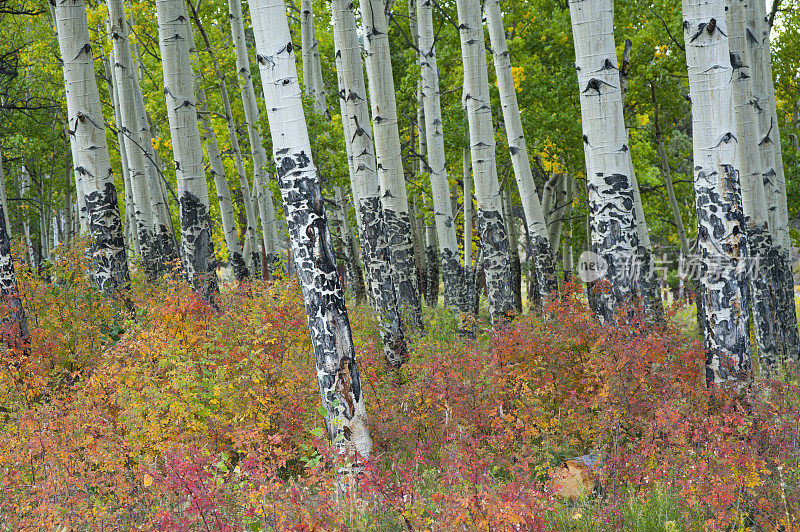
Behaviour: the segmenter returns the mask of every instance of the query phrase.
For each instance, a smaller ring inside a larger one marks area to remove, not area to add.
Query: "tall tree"
[[[484,38],[479,0],[457,0],[457,6],[462,57],[464,70],[464,96],[467,112],[477,208],[478,228],[482,247],[484,268],[490,315],[494,324],[503,323],[514,309],[509,253],[509,243],[502,214],[502,203],[495,159],[495,145]]]
[[[401,155],[401,147],[398,126],[396,99],[389,42],[389,27],[384,3],[376,0],[365,0],[361,7],[361,13],[364,38],[365,58],[369,88],[378,176],[381,185],[384,220],[391,256],[392,272],[399,303],[406,320],[414,328],[421,329],[421,299],[415,273],[413,240],[408,201]]]
[[[489,31],[491,45],[500,96],[504,124],[508,140],[511,159],[534,254],[534,267],[541,299],[545,301],[558,287],[555,270],[554,249],[557,250],[557,243],[553,244],[549,241],[546,223],[532,174],[520,113],[502,16],[498,0],[485,0],[484,5]]]
[[[325,97],[318,43],[315,25],[312,0],[301,0],[300,6],[301,14],[301,33],[304,86],[306,93],[312,101],[314,112],[321,114],[328,114]]]
[[[427,150],[427,169],[430,176],[436,234],[438,238],[445,302],[448,307],[466,310],[462,297],[463,291],[463,271],[459,260],[458,245],[447,173],[438,71],[433,24],[432,0],[420,0],[417,4],[417,14],[419,58],[422,81],[421,85],[426,146]]]
[[[250,58],[245,36],[241,4],[241,0],[228,0],[231,31],[233,39],[246,125],[253,163],[253,190],[259,211],[267,270],[271,270],[278,259],[278,250],[279,240],[272,193],[269,187],[270,176],[267,167],[267,156],[263,145],[259,119],[260,114],[254,90],[250,66]]]
[[[376,312],[386,361],[393,366],[400,366],[408,355],[391,270],[391,255],[383,211],[376,161],[373,148],[365,83],[356,23],[352,4],[347,0],[332,0],[331,8],[342,121],[348,155],[351,183],[356,211],[356,217],[371,304]]]
[[[182,256],[187,277],[205,299],[210,300],[217,290],[216,267],[212,238],[212,223],[209,207],[208,191],[202,154],[202,144],[199,132],[194,85],[195,80],[190,61],[190,43],[188,33],[188,17],[185,3],[181,0],[157,0],[158,25],[167,111],[171,134],[178,187],[178,195],[180,215]]]
[[[0,205],[0,252],[0,308],[2,308],[2,320],[0,320],[0,337],[7,346],[14,349],[25,350],[29,347],[30,337],[26,315],[18,289],[11,251],[11,236],[8,229],[5,205]],[[2,163],[0,158],[0,169]]]
[[[636,279],[630,267],[640,245],[637,230],[631,161],[624,119],[613,30],[614,10],[612,0],[579,0],[570,3],[570,10],[576,58],[576,69],[580,94],[590,219],[591,247],[607,264],[606,278],[611,289],[597,296],[596,309],[602,319],[612,322],[616,308],[633,297]]]
[[[684,32],[692,108],[694,179],[698,232],[698,246],[702,268],[699,289],[705,316],[704,341],[707,350],[706,381],[719,383],[744,377],[750,370],[748,295],[743,264],[747,257],[746,241],[739,176],[738,157],[739,144],[735,133],[732,73],[726,16],[727,2],[723,0],[683,0]]]
[[[365,404],[344,296],[338,275],[317,172],[311,156],[311,148],[301,99],[293,46],[291,40],[285,6],[281,0],[250,0],[249,4],[273,145],[273,151],[288,224],[292,252],[305,303],[321,398],[326,414],[325,418],[330,438],[341,452],[356,451],[366,458],[370,455],[372,443],[367,425]]]
[[[105,292],[115,292],[127,286],[129,281],[129,275],[122,226],[105,133],[104,122],[93,64],[93,55],[89,37],[85,3],[81,0],[55,0],[55,16],[65,84],[69,133],[73,144],[76,169],[82,176],[81,190],[86,204],[95,282]]]

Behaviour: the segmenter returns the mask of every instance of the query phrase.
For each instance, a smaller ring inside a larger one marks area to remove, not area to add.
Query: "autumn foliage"
[[[373,314],[366,308],[353,309],[351,317],[375,442],[375,454],[358,475],[358,493],[342,491],[341,461],[324,441],[315,373],[299,290],[294,281],[252,282],[224,289],[216,310],[200,299],[182,282],[168,277],[155,285],[136,278],[128,296],[137,310],[97,293],[85,276],[85,257],[75,247],[64,251],[44,276],[21,270],[19,277],[34,339],[30,354],[5,352],[0,377],[0,528],[7,530],[429,530],[581,530],[623,529],[652,517],[654,507],[663,518],[653,530],[796,529],[800,524],[800,387],[793,367],[773,381],[757,380],[737,391],[705,388],[702,347],[681,328],[681,307],[669,310],[666,327],[652,328],[635,321],[620,329],[599,327],[574,285],[546,310],[547,320],[535,313],[515,320],[504,330],[470,339],[456,335],[457,319],[442,309],[427,314],[426,332],[411,339],[411,360],[399,371],[386,367]],[[590,453],[600,455],[604,470],[603,489],[582,501],[564,502],[553,495],[549,472],[563,459]]]

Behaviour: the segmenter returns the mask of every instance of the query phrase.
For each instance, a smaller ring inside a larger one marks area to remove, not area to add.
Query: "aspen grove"
[[[154,0],[0,0],[0,530],[598,531],[800,531],[800,0]]]

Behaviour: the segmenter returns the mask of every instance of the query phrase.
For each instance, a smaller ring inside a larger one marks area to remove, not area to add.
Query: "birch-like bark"
[[[470,148],[464,147],[462,151],[463,179],[464,249],[464,275],[463,294],[462,298],[465,312],[473,312],[476,306],[475,297],[475,268],[473,264],[473,205],[471,159]]]
[[[30,344],[30,339],[27,318],[18,289],[11,251],[11,236],[8,230],[7,221],[9,217],[5,209],[6,205],[2,204],[0,208],[3,212],[0,216],[0,306],[3,310],[0,325],[0,336],[7,347],[18,350],[27,351]],[[0,170],[2,167],[2,163],[0,158]]]
[[[246,224],[245,231],[245,249],[249,251],[245,257],[245,262],[252,273],[261,269],[261,259],[258,245],[257,232],[256,205],[250,191],[249,181],[246,174],[241,150],[238,140],[238,135],[233,117],[225,75],[214,52],[213,46],[192,2],[187,2],[192,11],[192,16],[204,42],[206,50],[212,60],[213,69],[218,81],[231,147],[233,153],[237,177],[242,196],[242,202],[244,207]],[[193,37],[189,44],[194,45]]]
[[[705,316],[704,341],[707,349],[706,378],[708,382],[722,382],[744,378],[750,371],[748,296],[744,269],[747,253],[738,164],[739,143],[735,133],[735,123],[731,65],[725,0],[683,0],[684,32],[692,107],[695,196],[698,225],[698,247],[702,268],[699,289]]]
[[[761,169],[760,153],[752,79],[751,58],[746,42],[746,0],[731,0],[727,14],[735,112],[736,134],[739,146],[738,155],[745,229],[747,238],[749,265],[747,276],[749,284],[752,316],[761,367],[768,371],[783,358],[782,342],[778,341],[780,333],[777,329],[780,317],[776,304],[780,302],[779,292],[780,284],[775,282],[777,273],[782,266],[779,251],[774,247],[769,229],[768,211]]]
[[[759,2],[748,2],[747,17],[747,45],[751,59],[751,72],[758,128],[761,170],[768,207],[768,217],[773,243],[780,254],[781,265],[776,272],[779,298],[777,319],[785,356],[796,361],[800,361],[800,341],[794,299],[794,289],[788,219],[786,187],[772,73],[769,33],[770,29],[766,19],[766,7]]]
[[[161,173],[158,154],[153,147],[152,142],[153,135],[150,126],[139,81],[139,74],[133,73],[133,94],[138,127],[144,153],[145,170],[150,198],[153,211],[155,249],[159,256],[157,264],[160,273],[172,267],[172,263],[178,259],[178,246],[167,199],[164,181]],[[137,65],[142,64],[138,51],[138,46],[133,42],[129,40],[132,55]]]
[[[365,458],[371,453],[372,443],[367,424],[365,404],[344,296],[338,276],[317,171],[313,163],[296,68],[294,47],[291,41],[285,5],[279,0],[250,0],[249,4],[269,121],[279,184],[283,196],[293,256],[304,298],[322,403],[326,413],[325,418],[330,438],[340,452],[356,451]]]
[[[478,228],[481,240],[489,310],[493,324],[499,324],[507,320],[514,308],[509,257],[509,244],[502,213],[502,203],[495,161],[495,145],[484,38],[481,20],[481,10],[478,0],[457,0],[457,6],[464,74],[464,96],[468,119],[477,208]]]
[[[384,218],[376,162],[371,134],[369,110],[356,22],[352,4],[347,0],[332,0],[331,5],[340,105],[346,148],[349,158],[349,168],[362,254],[370,300],[377,317],[386,360],[391,365],[400,366],[407,357],[407,350],[397,300],[397,295],[391,273],[391,255]]]
[[[509,238],[509,252],[512,280],[512,290],[514,294],[514,302],[515,310],[518,315],[522,314],[523,309],[521,285],[522,281],[521,273],[521,263],[518,248],[519,244],[516,229],[514,225],[514,217],[512,211],[512,207],[508,191],[504,189],[502,192],[503,208],[503,214],[506,226],[506,232]]]
[[[558,242],[552,243],[548,238],[546,220],[540,203],[532,173],[523,130],[501,11],[498,0],[485,0],[484,5],[501,102],[504,124],[508,140],[511,159],[528,230],[533,248],[535,264],[531,264],[535,270],[541,298],[545,302],[558,288],[554,257]]]
[[[466,311],[462,296],[464,279],[458,251],[458,245],[447,174],[442,119],[438,70],[434,39],[432,0],[418,0],[417,7],[418,46],[420,51],[421,89],[424,109],[428,170],[430,176],[436,234],[438,240],[445,301],[446,306]]]
[[[271,272],[278,258],[278,248],[279,242],[272,193],[269,187],[270,176],[267,167],[267,156],[263,145],[259,119],[260,114],[253,85],[248,48],[245,37],[241,4],[241,0],[228,0],[232,36],[235,50],[236,61],[246,124],[253,162],[253,191],[259,212],[267,271]]]
[[[396,99],[388,37],[389,29],[384,3],[376,0],[364,0],[361,7],[367,73],[372,114],[378,178],[381,186],[384,221],[391,255],[392,275],[404,318],[412,328],[422,329],[420,293],[415,273],[413,240],[408,201],[401,155],[401,148],[398,127]]]
[[[198,116],[202,137],[205,142],[205,146],[211,173],[213,177],[217,194],[224,237],[229,256],[229,260],[236,280],[240,282],[247,278],[250,273],[246,265],[239,240],[233,204],[225,170],[213,126],[210,119],[210,113],[207,107],[205,91],[199,86],[199,80],[196,80],[195,91],[197,98]]]
[[[637,280],[630,269],[640,244],[636,224],[634,186],[627,134],[623,117],[623,109],[613,32],[613,0],[578,0],[570,3],[570,10],[576,57],[576,68],[580,94],[584,149],[586,163],[590,221],[591,247],[607,264],[605,278],[610,285],[608,291],[596,296],[596,310],[603,321],[613,321],[616,309],[632,299]]]
[[[348,220],[348,205],[345,194],[344,186],[338,185],[334,187],[336,203],[338,207],[337,212],[343,248],[346,257],[347,269],[350,280],[357,305],[363,303],[366,298],[366,293],[364,285],[364,281],[363,272],[359,263],[357,253],[357,247]]]
[[[30,231],[30,225],[29,208],[25,208],[22,213],[21,220],[24,242],[27,252],[26,254],[29,266],[33,269],[37,269],[36,258]],[[20,197],[25,201],[28,193],[30,182],[30,175],[26,166],[22,165],[20,170],[19,193]]]
[[[164,79],[167,112],[170,128],[177,179],[181,229],[181,254],[188,279],[206,300],[210,300],[217,290],[216,267],[212,238],[213,231],[202,151],[202,144],[199,132],[194,86],[195,79],[191,65],[186,4],[181,0],[157,0],[158,29]]]
[[[113,80],[119,108],[117,127],[122,132],[124,149],[129,167],[129,179],[134,210],[135,233],[139,248],[138,252],[142,258],[145,272],[153,278],[161,269],[159,253],[156,247],[154,214],[150,194],[150,188],[145,166],[145,153],[142,148],[150,139],[143,139],[136,108],[134,78],[137,74],[132,62],[127,21],[124,10],[123,0],[108,0],[110,26],[110,37],[114,47]]]
[[[312,0],[301,0],[301,33],[304,87],[312,102],[314,112],[325,115],[329,115],[326,103],[317,36],[316,35]]]
[[[115,292],[127,286],[130,281],[124,244],[123,231],[111,167],[99,94],[95,78],[85,5],[83,0],[56,0],[55,15],[64,74],[69,130],[75,150],[76,171],[82,175],[82,191],[87,209],[89,233],[92,239],[91,249],[94,282],[106,293]]]

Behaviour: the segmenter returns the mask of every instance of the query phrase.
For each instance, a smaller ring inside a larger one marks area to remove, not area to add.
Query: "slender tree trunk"
[[[439,278],[439,272],[440,259],[437,252],[438,245],[436,232],[434,223],[429,223],[423,216],[420,220],[424,222],[426,267],[426,304],[430,307],[435,307],[438,305],[439,287],[440,283]]]
[[[487,294],[492,323],[498,325],[507,320],[514,307],[512,290],[508,239],[502,214],[502,205],[495,161],[495,146],[483,29],[481,21],[481,10],[478,0],[458,0],[457,5],[464,73],[464,89],[469,127],[477,206],[478,228],[480,232]]]
[[[773,243],[780,255],[780,264],[776,271],[779,301],[777,305],[778,329],[782,334],[783,351],[788,359],[800,361],[800,343],[794,297],[794,288],[788,218],[786,187],[780,140],[779,123],[776,109],[770,50],[769,26],[766,21],[766,7],[758,2],[749,2],[747,12],[747,45],[751,59],[751,74],[759,135],[760,161],[766,199],[769,208],[768,217]]]
[[[523,311],[521,287],[522,280],[521,273],[521,263],[518,248],[518,239],[516,231],[510,198],[508,191],[504,189],[502,193],[504,219],[506,224],[506,231],[509,237],[509,252],[511,268],[512,284],[512,288],[514,295],[514,302],[516,313],[520,316]]]
[[[129,178],[134,210],[135,232],[145,271],[150,277],[154,277],[161,269],[159,252],[156,247],[155,231],[156,227],[150,193],[149,179],[146,171],[144,145],[151,138],[143,139],[136,108],[134,78],[136,70],[133,66],[127,21],[124,10],[123,0],[108,0],[108,5],[111,28],[110,35],[114,49],[113,78],[119,109],[117,127],[122,132],[124,149],[129,167]]]
[[[508,140],[511,159],[525,217],[533,247],[534,263],[538,286],[542,300],[546,301],[558,288],[556,276],[554,256],[558,246],[548,239],[546,220],[538,196],[530,165],[521,119],[502,17],[498,0],[485,0],[484,5],[501,102],[504,123]]]
[[[780,317],[775,304],[780,301],[779,284],[775,282],[777,273],[781,267],[779,251],[774,247],[769,229],[768,212],[761,169],[760,153],[758,145],[758,127],[756,121],[752,80],[751,58],[746,43],[746,0],[732,0],[728,5],[727,19],[731,62],[733,69],[733,92],[735,111],[736,134],[739,147],[738,153],[744,222],[747,239],[749,259],[747,275],[749,283],[752,318],[759,350],[761,367],[767,372],[783,358],[782,344],[779,340],[780,333],[776,330]]]
[[[422,329],[420,292],[415,274],[413,242],[411,236],[411,223],[401,155],[401,147],[398,128],[397,109],[388,37],[389,29],[384,3],[376,0],[365,0],[361,7],[366,63],[372,114],[378,178],[381,186],[384,221],[390,249],[393,279],[404,318],[412,328]]]
[[[463,311],[467,310],[462,297],[464,280],[463,273],[459,259],[458,246],[447,173],[443,132],[438,71],[434,39],[432,0],[420,0],[417,4],[417,20],[419,36],[420,66],[422,79],[421,90],[425,121],[425,134],[428,164],[428,171],[430,175],[436,234],[438,239],[441,262],[441,270],[444,287],[445,305]]]
[[[259,119],[260,114],[254,90],[250,66],[249,54],[245,37],[241,5],[241,0],[228,0],[231,28],[234,45],[245,119],[254,167],[253,180],[253,191],[258,207],[268,271],[272,271],[278,258],[278,237],[272,193],[269,187],[270,176],[267,167],[267,157],[263,145]]]
[[[206,300],[211,300],[217,290],[216,267],[212,238],[213,231],[198,123],[194,86],[195,79],[190,62],[190,44],[186,6],[182,0],[157,0],[158,25],[167,110],[170,127],[178,186],[179,205],[180,211],[182,256],[188,279]]]
[[[7,347],[27,352],[30,344],[30,339],[27,318],[18,289],[11,252],[11,236],[8,230],[7,221],[9,217],[3,203],[0,207],[2,214],[0,218],[0,305],[3,309],[0,335]]]
[[[427,292],[427,259],[425,251],[424,223],[421,219],[420,215],[420,211],[415,201],[411,198],[409,201],[409,209],[412,234],[412,241],[414,250],[417,279],[417,285],[423,298]]]
[[[376,162],[371,135],[370,118],[361,55],[353,5],[346,0],[332,0],[331,7],[340,98],[345,142],[350,159],[349,166],[362,254],[371,302],[376,312],[386,360],[392,366],[400,366],[408,356],[391,269],[391,255],[383,211]]]
[[[75,146],[76,169],[83,177],[82,190],[87,208],[89,233],[92,239],[91,250],[96,284],[107,293],[115,292],[126,287],[130,281],[116,190],[111,169],[102,111],[95,76],[84,0],[57,0],[55,6],[56,23],[62,59],[67,99],[68,121],[71,139]]]
[[[746,280],[742,266],[747,257],[746,241],[738,166],[738,141],[735,135],[732,74],[726,17],[727,2],[723,0],[683,0],[684,28],[693,122],[693,143],[695,192],[701,266],[700,295],[705,315],[704,341],[708,352],[706,366],[706,381],[717,383],[744,378],[750,371],[748,298]]]
[[[316,168],[313,163],[296,70],[295,56],[283,2],[274,0],[250,0],[250,7],[280,188],[283,196],[293,255],[305,302],[322,402],[326,412],[326,423],[330,438],[341,452],[358,451],[364,458],[370,455],[372,444],[367,424],[365,404],[344,297],[338,277]]]
[[[212,61],[214,72],[218,81],[231,147],[233,153],[237,177],[242,196],[246,222],[245,227],[245,249],[249,251],[245,257],[245,262],[250,271],[254,272],[260,270],[260,255],[257,243],[257,232],[258,222],[256,216],[256,206],[251,195],[249,183],[246,173],[231,106],[225,75],[214,52],[212,44],[198,14],[195,10],[193,2],[189,0],[188,4],[191,8],[192,16],[204,42],[206,50]]]
[[[591,247],[605,262],[608,268],[605,277],[610,286],[608,291],[596,295],[596,309],[600,318],[609,322],[613,321],[616,309],[631,300],[637,280],[630,267],[640,245],[636,224],[634,183],[627,134],[623,118],[623,109],[613,32],[613,0],[578,0],[570,3],[570,9],[576,56],[576,68],[580,93],[589,204]]]
[[[315,27],[312,0],[301,0],[301,33],[304,85],[308,96],[312,99],[314,112],[324,115],[329,116],[325,95],[318,44]]]
[[[21,217],[22,230],[27,253],[26,253],[29,266],[33,269],[37,269],[36,259],[30,232],[30,209],[27,204]],[[22,164],[20,172],[19,193],[24,202],[28,194],[30,182],[30,175],[26,167]]]
[[[353,292],[355,296],[355,301],[357,305],[363,303],[366,298],[366,294],[364,284],[363,272],[359,263],[357,253],[357,249],[348,220],[348,207],[343,186],[339,185],[334,187],[336,197],[336,201],[339,208],[337,212],[341,231],[341,236],[346,257],[348,273],[353,287]]]
[[[5,185],[5,173],[3,165],[2,151],[0,149],[0,207],[2,207],[4,220],[5,222],[6,233],[10,241],[12,235],[11,230],[10,213],[9,215],[7,195]]]
[[[465,146],[462,151],[463,177],[463,200],[464,222],[464,283],[463,304],[466,312],[474,313],[474,310],[477,305],[474,300],[475,288],[475,269],[472,258],[473,252],[473,208],[472,181],[470,149]]]

